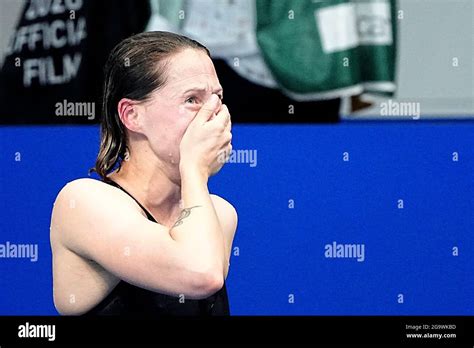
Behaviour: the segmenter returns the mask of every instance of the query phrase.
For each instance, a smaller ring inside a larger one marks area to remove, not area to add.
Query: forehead
[[[172,56],[168,65],[167,72],[167,86],[177,88],[197,84],[204,85],[214,89],[220,87],[219,81],[212,61],[203,50],[186,49]]]

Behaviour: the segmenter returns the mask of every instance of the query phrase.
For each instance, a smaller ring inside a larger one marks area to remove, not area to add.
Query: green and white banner
[[[294,99],[300,101],[337,98],[365,93],[373,93],[391,96],[395,90],[395,72],[397,33],[396,0],[216,0],[152,0],[154,14],[147,30],[171,30],[192,37],[207,46],[215,57],[224,58],[237,73],[253,82],[267,87],[278,88]]]
[[[396,30],[396,7],[395,0],[323,0],[319,1],[303,0],[256,0],[257,10],[257,37],[264,59],[281,88],[298,100],[310,100],[358,94],[364,92],[390,94],[395,91]]]

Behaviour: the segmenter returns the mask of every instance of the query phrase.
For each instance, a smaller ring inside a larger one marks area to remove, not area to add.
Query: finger
[[[227,147],[230,143],[231,145],[233,135],[232,134],[230,131],[223,133],[222,142],[222,147]]]
[[[231,116],[227,107],[225,104],[223,104],[219,113],[217,114],[216,121],[222,125],[225,129],[229,125]]]
[[[229,124],[231,120],[231,116],[229,110],[225,104],[224,104],[221,109],[222,111],[226,113],[226,117],[225,120],[227,126]]]
[[[231,144],[228,144],[219,151],[219,155],[221,159],[222,159],[225,164],[231,156],[232,146]]]
[[[221,106],[221,101],[219,97],[215,94],[212,94],[211,96],[201,108],[194,119],[198,122],[204,123],[208,121],[217,111]]]
[[[232,151],[232,145],[229,143],[228,147],[227,145],[226,154],[226,162],[228,161],[231,155]]]
[[[226,134],[231,140],[232,138],[232,134],[231,129],[232,131],[231,126],[231,122],[229,122],[225,129],[224,134]]]
[[[219,103],[220,105],[215,111],[212,115],[210,119],[209,120],[209,121],[214,119],[221,110],[222,108],[222,104],[223,106],[222,102]]]
[[[229,131],[230,132],[232,128],[232,123],[229,119],[229,121],[226,126],[225,131]]]

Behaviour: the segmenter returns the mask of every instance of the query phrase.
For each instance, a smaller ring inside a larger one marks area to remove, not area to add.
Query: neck
[[[168,168],[161,162],[155,158],[155,162],[140,160],[130,158],[130,161],[123,161],[120,171],[113,173],[108,177],[119,184],[145,207],[161,225],[170,226],[174,223],[180,211],[181,189],[180,182],[176,182],[170,174],[170,168]]]

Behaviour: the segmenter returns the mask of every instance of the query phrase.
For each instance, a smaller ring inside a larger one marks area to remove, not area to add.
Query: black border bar
[[[146,344],[217,344],[224,345],[229,343],[284,344],[383,344],[421,346],[431,346],[438,345],[474,347],[474,316],[238,316],[205,318],[201,317],[170,317],[155,319],[128,319],[116,317],[101,317],[19,316],[1,316],[0,321],[0,348],[7,348],[17,346],[64,346],[70,344],[102,345],[107,344],[126,344],[134,347]],[[55,325],[55,341],[49,341],[47,337],[19,337],[19,327],[27,323],[30,330],[33,325]],[[408,338],[406,334],[422,334],[417,338]],[[435,338],[439,335],[447,334],[451,337]]]

